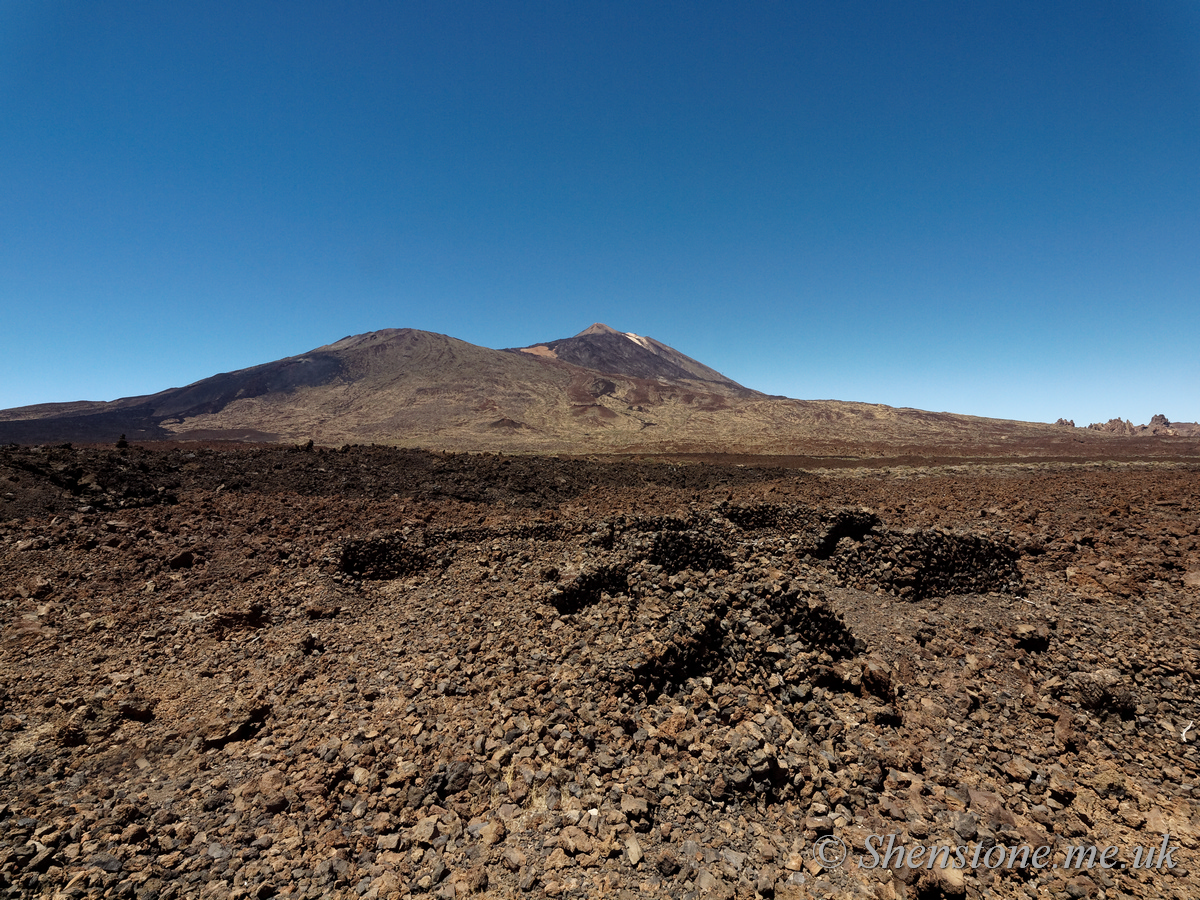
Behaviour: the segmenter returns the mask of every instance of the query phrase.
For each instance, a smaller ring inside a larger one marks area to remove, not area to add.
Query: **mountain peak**
[[[716,384],[748,396],[755,394],[713,369],[652,338],[629,332],[622,332],[598,321],[574,336],[513,350],[533,355],[554,358],[580,367],[610,374],[640,378],[693,381]]]
[[[582,337],[590,335],[615,334],[624,334],[604,324],[598,322],[593,324],[586,329],[578,333],[575,337]]]

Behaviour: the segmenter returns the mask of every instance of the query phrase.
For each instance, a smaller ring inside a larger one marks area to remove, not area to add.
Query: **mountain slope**
[[[601,373],[544,356],[487,349],[443,335],[409,329],[388,329],[347,338],[300,355],[208,378],[185,387],[104,403],[45,404],[0,412],[0,441],[24,443],[39,441],[114,441],[122,432],[130,439],[213,438],[406,443],[417,440],[449,445],[492,446],[498,432],[532,431],[548,440],[568,441],[587,436],[592,423],[635,433],[647,426],[618,397],[656,405],[677,399],[700,408],[723,405],[729,392],[752,394],[739,387],[694,381],[687,371],[667,382]],[[640,355],[658,358],[623,337]]]
[[[1090,455],[1200,452],[1198,440],[1173,437],[1127,438],[1089,430],[837,401],[806,401],[767,396],[748,389],[662,343],[597,324],[572,338],[511,350],[491,350],[444,335],[410,329],[389,329],[345,338],[300,355],[208,378],[184,387],[114,401],[50,404],[0,411],[0,443],[114,442],[123,433],[130,440],[258,440],[331,445],[377,443],[456,450],[556,453],[762,454],[863,457],[937,453],[955,456]]]

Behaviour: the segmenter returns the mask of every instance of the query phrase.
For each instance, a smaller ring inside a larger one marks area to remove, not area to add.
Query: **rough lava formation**
[[[1005,465],[802,473],[798,470],[441,454],[369,448],[181,448],[166,449],[0,448],[0,894],[13,897],[260,898],[554,897],[1191,898],[1200,893],[1195,708],[1200,481],[1195,464]],[[1174,869],[858,869],[869,835],[896,835],[899,843],[1044,846],[1057,864],[1070,846],[1156,847],[1169,832]],[[812,855],[824,835],[844,841],[852,863],[824,870]]]

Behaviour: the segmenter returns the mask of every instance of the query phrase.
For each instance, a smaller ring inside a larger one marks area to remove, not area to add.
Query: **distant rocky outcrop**
[[[1162,414],[1156,414],[1151,420],[1148,427],[1152,433],[1158,434],[1160,433],[1169,434],[1173,433],[1171,430],[1171,422]]]
[[[1059,417],[1054,424],[1057,426],[1069,427],[1073,428],[1076,427],[1074,420],[1070,420]]]
[[[1105,423],[1092,423],[1087,427],[1091,430],[1100,431],[1106,433],[1131,436],[1137,433],[1135,428],[1129,420],[1123,420],[1118,418],[1114,418]]]
[[[1106,423],[1094,423],[1089,425],[1087,429],[1124,436],[1181,436],[1190,437],[1200,435],[1200,423],[1173,423],[1162,413],[1153,416],[1147,425],[1134,426],[1129,420],[1122,420],[1118,418],[1111,419]]]

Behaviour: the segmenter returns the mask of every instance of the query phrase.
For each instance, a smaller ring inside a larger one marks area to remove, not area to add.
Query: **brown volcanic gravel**
[[[77,449],[0,447],[0,895],[26,897],[777,897],[1192,897],[1200,895],[1196,751],[1197,593],[1200,588],[1200,469],[1194,464],[1035,464],[817,471],[441,454],[382,449]],[[1116,847],[1117,868],[858,868],[872,833],[905,845],[1046,846],[1052,864],[1074,846]],[[1159,847],[1167,832],[1175,868],[1121,869],[1139,847]],[[846,865],[823,870],[812,857],[815,843],[829,834],[850,848]]]

